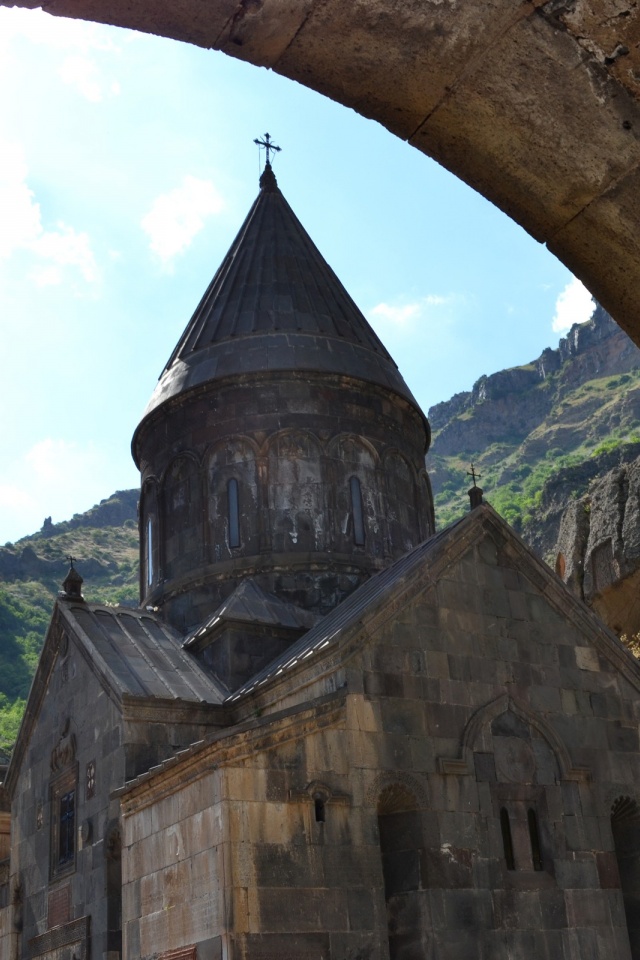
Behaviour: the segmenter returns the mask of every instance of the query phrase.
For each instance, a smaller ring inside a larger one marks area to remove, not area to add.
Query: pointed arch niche
[[[334,477],[333,481],[335,521],[333,533],[334,549],[342,553],[350,553],[355,545],[368,554],[382,557],[384,545],[382,533],[383,518],[378,467],[378,456],[373,446],[364,438],[349,434],[335,437],[327,449]]]
[[[277,553],[294,551],[299,552],[313,552],[323,550],[325,546],[326,514],[322,451],[319,441],[308,431],[286,430],[273,437],[268,446],[268,494],[272,539],[272,549]]]
[[[260,520],[257,459],[255,445],[248,437],[237,436],[228,438],[209,452],[207,459],[207,471],[210,539],[213,563],[235,556],[239,549],[244,556],[259,553]]]
[[[168,580],[190,572],[201,563],[203,554],[203,510],[201,476],[198,462],[192,456],[180,456],[171,463],[164,476],[162,485],[165,575]]]
[[[390,779],[380,791],[376,807],[387,919],[390,960],[401,960],[406,956],[423,956],[426,943],[428,906],[422,821],[418,791],[413,789],[410,779],[406,776],[403,781]]]

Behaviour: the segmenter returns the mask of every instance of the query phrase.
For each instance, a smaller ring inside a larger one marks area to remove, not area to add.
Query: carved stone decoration
[[[611,807],[611,818],[617,822],[627,821],[635,821],[640,820],[640,806],[637,801],[627,795],[617,797]]]
[[[405,788],[404,795],[407,789],[414,796],[417,804],[417,809],[428,809],[429,804],[426,790],[422,783],[416,776],[400,771],[389,771],[378,775],[369,786],[365,795],[365,805],[377,807],[380,797],[387,789],[400,785]]]
[[[66,719],[61,735],[51,754],[50,767],[53,773],[59,772],[70,766],[74,762],[76,755],[76,743],[75,736],[70,729],[70,718]]]
[[[95,795],[96,783],[96,760],[90,760],[86,766],[86,799],[89,800]]]
[[[350,795],[337,792],[333,790],[325,783],[318,780],[313,780],[302,790],[290,790],[289,795],[290,799],[295,801],[306,800],[319,801],[325,804],[351,804],[352,800]]]
[[[38,801],[36,808],[36,829],[38,830],[42,829],[43,823],[43,805],[42,801]]]

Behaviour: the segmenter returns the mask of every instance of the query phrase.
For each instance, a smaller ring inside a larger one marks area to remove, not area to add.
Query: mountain
[[[48,517],[39,532],[0,549],[0,753],[13,742],[50,617],[53,603],[69,565],[66,557],[74,556],[85,580],[83,589],[86,598],[94,602],[136,604],[138,596],[138,561],[137,490],[117,492],[90,510],[63,523],[53,524]]]
[[[486,498],[542,557],[552,562],[561,516],[569,500],[585,495],[591,482],[619,464],[640,456],[640,351],[599,305],[588,322],[574,325],[555,350],[548,348],[533,362],[480,378],[469,392],[460,393],[428,410],[434,439],[426,462],[433,485],[438,527],[454,521],[469,507],[465,493],[470,484],[468,473],[473,462]]]

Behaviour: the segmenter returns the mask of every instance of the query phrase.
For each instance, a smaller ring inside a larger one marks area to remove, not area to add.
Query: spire
[[[245,221],[186,328],[166,366],[143,419],[167,400],[212,381],[239,374],[248,375],[286,371],[317,372],[349,376],[384,386],[418,406],[394,362],[353,300],[318,250],[282,194],[268,160],[260,179],[260,191]],[[269,150],[277,149],[269,140]]]
[[[70,565],[67,575],[62,585],[62,590],[58,596],[62,599],[82,600],[83,599],[81,590],[83,579],[74,566],[76,559],[71,555],[66,558]]]

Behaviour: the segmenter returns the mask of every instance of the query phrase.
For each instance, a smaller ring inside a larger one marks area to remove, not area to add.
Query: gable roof
[[[169,399],[205,383],[236,374],[290,370],[311,371],[346,375],[377,383],[396,392],[419,408],[392,358],[331,268],[327,264],[279,189],[270,166],[261,176],[261,189],[245,221],[200,302],[161,375],[143,419]]]
[[[198,648],[205,638],[224,623],[232,622],[299,631],[311,628],[318,621],[318,616],[263,590],[254,579],[250,578],[241,582],[213,614],[191,631],[183,641],[182,646],[187,649]]]
[[[237,703],[250,694],[277,682],[284,674],[304,668],[304,664],[321,654],[327,656],[351,632],[357,633],[365,623],[383,614],[393,599],[395,604],[413,588],[423,590],[443,578],[448,567],[455,563],[473,544],[488,536],[501,541],[511,554],[520,571],[532,581],[552,606],[594,641],[599,651],[613,663],[636,688],[640,691],[640,663],[582,601],[576,598],[547,564],[540,560],[488,503],[483,503],[460,520],[427,540],[366,582],[281,655],[259,672],[246,684],[227,698],[227,703]]]
[[[65,632],[75,638],[84,660],[99,682],[116,702],[139,700],[145,704],[154,703],[171,707],[204,705],[219,706],[228,692],[203,670],[195,660],[181,648],[182,638],[169,626],[147,611],[122,607],[110,607],[78,601],[59,599],[55,606],[30,690],[24,715],[5,781],[6,789],[11,791],[15,782],[38,715],[59,650],[60,639]]]

